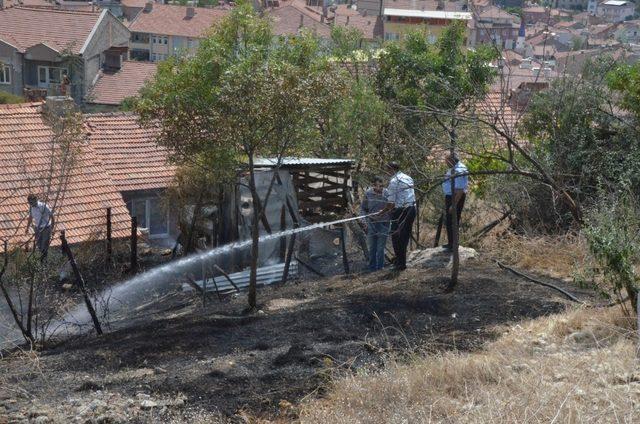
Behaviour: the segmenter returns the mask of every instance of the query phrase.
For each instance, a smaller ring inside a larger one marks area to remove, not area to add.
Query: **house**
[[[555,0],[553,3],[553,7],[558,9],[573,10],[579,10],[577,11],[587,10],[589,0]]]
[[[470,22],[469,45],[474,46],[478,44],[492,44],[505,49],[514,49],[516,44],[520,27],[520,18],[503,10],[495,6],[489,6],[476,13],[475,18]]]
[[[205,37],[210,28],[225,17],[229,12],[229,7],[206,8],[169,5],[147,2],[142,10],[128,26],[131,32],[130,47],[130,59],[156,62],[164,60],[168,57],[173,55],[195,53],[201,39]]]
[[[157,64],[152,62],[131,61],[127,60],[122,62],[120,68],[107,68],[100,71],[98,75],[95,83],[88,94],[86,100],[86,110],[99,111],[113,110],[119,108],[126,98],[136,96],[147,81],[155,75],[157,68]]]
[[[322,15],[318,15],[312,10],[305,7],[300,7],[294,2],[282,2],[279,7],[271,8],[266,10],[266,14],[270,19],[272,23],[274,35],[286,37],[298,35],[303,30],[308,31],[319,37],[325,38],[329,38],[331,34],[331,28]]]
[[[137,15],[143,10],[148,0],[121,0],[121,5],[123,16],[126,20],[130,22],[134,20]]]
[[[446,2],[443,1],[436,3],[432,9],[404,8],[397,8],[395,4],[390,4],[394,7],[385,7],[383,12],[384,40],[397,40],[403,38],[407,33],[417,30],[425,30],[428,34],[429,42],[435,42],[438,37],[449,24],[456,21],[462,21],[467,23],[473,19],[472,13],[467,11],[456,10],[447,10],[447,6],[451,9],[455,6],[452,2]]]
[[[0,89],[16,95],[39,97],[62,94],[68,94],[78,103],[82,103],[98,72],[105,64],[118,63],[126,53],[129,36],[129,30],[108,10],[97,12],[86,12],[23,7],[13,7],[0,10]],[[70,80],[65,85],[65,76]]]
[[[633,43],[637,44],[640,43],[640,20],[632,20],[618,23],[615,28],[613,35],[615,39],[624,43]]]
[[[364,16],[346,5],[334,5],[329,8],[308,5],[302,0],[288,0],[279,2],[278,6],[266,9],[265,14],[271,18],[274,35],[279,36],[294,36],[299,34],[302,30],[311,32],[321,38],[330,39],[332,25],[356,29],[362,33],[362,39],[368,43],[374,43],[383,38],[382,18],[375,16]]]
[[[624,0],[607,0],[597,5],[595,14],[609,22],[620,22],[633,17],[635,13],[635,3]]]
[[[177,221],[162,204],[162,196],[173,180],[175,173],[175,167],[169,164],[167,150],[155,144],[156,130],[141,126],[137,116],[132,113],[119,112],[117,113],[100,113],[83,115],[87,130],[88,144],[95,153],[110,180],[117,190],[132,216],[137,218],[138,227],[147,229],[149,238],[159,243],[176,236],[177,228]]]
[[[28,212],[26,197],[29,193],[34,193],[47,202],[54,210],[56,217],[56,230],[64,229],[70,243],[84,242],[101,238],[106,230],[106,209],[111,207],[112,237],[127,237],[130,233],[130,217],[122,197],[92,148],[83,142],[74,144],[73,160],[59,161],[66,149],[58,142],[58,136],[47,117],[59,114],[63,103],[73,102],[68,98],[49,98],[43,102],[0,106],[0,239],[8,241],[10,246],[17,247],[28,241],[25,231]],[[54,235],[52,245],[59,245],[59,238]]]
[[[531,25],[540,22],[542,22],[548,25],[551,22],[550,9],[540,6],[530,6],[522,9],[523,17],[527,25]]]

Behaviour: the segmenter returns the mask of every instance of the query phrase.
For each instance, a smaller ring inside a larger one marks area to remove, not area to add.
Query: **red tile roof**
[[[187,6],[169,5],[154,3],[151,11],[147,12],[143,10],[139,13],[129,26],[130,31],[137,32],[164,35],[170,35],[197,38],[204,37],[209,29],[216,23],[229,14],[229,9],[220,7],[211,9],[196,7],[194,17],[188,19],[186,16]]]
[[[371,16],[362,16],[358,12],[343,5],[332,6],[336,11],[329,11],[326,20],[322,21],[322,7],[306,5],[303,0],[292,0],[288,1],[282,0],[279,7],[267,9],[267,15],[271,17],[274,35],[297,35],[301,27],[321,37],[328,38],[331,34],[331,24],[358,29],[366,40],[372,40],[383,37],[383,23],[381,17]]]
[[[175,167],[167,163],[168,154],[166,150],[155,143],[156,130],[141,127],[136,114],[120,112],[118,113],[85,114],[85,120],[89,135],[89,143],[99,157],[102,164],[120,191],[159,189],[167,188],[172,181],[175,174]]]
[[[268,9],[267,14],[271,20],[274,35],[282,36],[297,35],[301,27],[315,34],[320,37],[328,38],[331,34],[331,29],[328,24],[320,22],[320,16],[313,11],[303,8],[299,8],[292,4],[288,4],[272,9]]]
[[[42,8],[18,7],[12,7],[0,10],[0,38],[23,52],[36,44],[43,43],[58,51],[68,50],[75,54],[79,53],[97,22],[100,16],[100,12],[93,12],[58,10]]]
[[[86,144],[79,145],[76,158],[70,171],[60,175],[53,174],[53,188],[47,189],[47,182],[51,181],[49,169],[52,162],[52,152],[60,146],[53,141],[54,134],[50,126],[45,122],[42,103],[26,103],[15,105],[0,105],[0,239],[6,239],[14,246],[27,240],[24,234],[28,212],[26,197],[28,193],[32,192],[42,197],[54,210],[56,217],[56,230],[65,229],[69,242],[74,243],[90,240],[105,231],[106,207],[112,207],[112,229],[114,237],[126,237],[130,231],[130,216],[119,191],[108,176],[92,149]],[[69,178],[66,184],[54,183],[64,176]],[[55,237],[51,240],[54,245],[59,243],[59,239]],[[58,190],[63,185],[65,190]]]
[[[149,62],[129,61],[124,61],[120,70],[116,72],[107,72],[101,71],[95,84],[90,91],[87,97],[87,103],[110,105],[120,105],[125,98],[137,95],[146,81],[155,75],[157,68],[157,64]]]

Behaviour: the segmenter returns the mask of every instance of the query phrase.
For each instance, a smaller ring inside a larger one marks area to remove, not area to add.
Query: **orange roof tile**
[[[167,163],[168,155],[166,150],[155,143],[156,131],[141,126],[136,115],[132,113],[120,112],[116,113],[85,114],[85,120],[89,133],[89,143],[100,159],[102,164],[120,191],[159,189],[165,188],[169,186],[175,174],[175,167]]]
[[[205,36],[207,31],[216,23],[225,17],[229,13],[229,9],[220,7],[211,9],[195,7],[195,15],[191,18],[186,18],[187,6],[169,5],[154,3],[150,12],[142,10],[131,23],[129,26],[130,31],[137,32],[164,35],[171,35],[198,38]]]
[[[27,240],[24,234],[28,212],[26,197],[29,192],[37,194],[53,208],[56,219],[56,230],[65,229],[69,242],[74,243],[90,240],[105,230],[106,208],[112,207],[112,233],[114,237],[126,237],[130,231],[130,216],[120,193],[107,174],[92,149],[86,144],[79,145],[77,157],[69,170],[61,172],[52,151],[59,151],[59,145],[54,140],[54,133],[42,114],[43,103],[27,103],[15,105],[0,105],[0,239],[6,239],[14,246]],[[59,239],[55,237],[51,240],[54,245],[59,244]],[[60,181],[64,178],[69,178],[65,184]],[[53,164],[54,172],[49,171]],[[53,182],[47,189],[49,181]]]
[[[12,7],[0,10],[0,40],[4,40],[23,52],[36,44],[43,43],[59,51],[68,50],[75,54],[79,53],[97,22],[100,16],[100,12],[92,12],[60,10],[55,10],[44,8],[18,7]]]
[[[336,10],[328,12],[328,17],[322,22],[322,7],[308,5],[302,0],[281,1],[279,7],[267,9],[267,14],[272,18],[273,31],[275,35],[297,35],[301,27],[321,37],[328,38],[331,34],[331,25],[335,25],[359,29],[364,39],[371,40],[383,37],[383,23],[381,17],[371,16],[362,16],[358,12],[343,5],[331,6]]]
[[[155,75],[157,68],[157,64],[149,62],[129,61],[124,61],[120,70],[116,72],[109,72],[101,71],[95,84],[90,91],[86,99],[87,103],[111,105],[120,105],[125,98],[137,95],[146,81]]]
[[[316,15],[314,11],[303,8],[299,8],[292,4],[287,4],[282,6],[268,10],[267,13],[271,20],[274,35],[282,36],[293,35],[297,35],[301,27],[321,37],[328,38],[331,34],[331,29],[328,24],[320,22],[320,15]]]

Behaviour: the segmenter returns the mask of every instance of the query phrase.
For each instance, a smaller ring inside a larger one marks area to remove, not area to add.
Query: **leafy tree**
[[[607,74],[607,81],[610,88],[620,94],[620,107],[633,113],[636,119],[640,119],[640,64],[637,63],[633,65],[620,64]]]
[[[638,289],[639,278],[636,271],[640,260],[640,211],[636,198],[626,190],[620,193],[601,196],[602,200],[590,210],[587,219],[584,233],[588,242],[590,250],[597,262],[604,281],[621,301],[620,291],[624,289],[628,294],[633,311],[633,316],[637,315]],[[624,301],[620,304],[624,308]]]
[[[161,127],[157,142],[169,148],[177,162],[187,164],[196,161],[203,166],[214,169],[236,170],[240,167],[248,168],[248,185],[251,192],[253,205],[251,263],[249,302],[251,308],[256,308],[256,278],[258,255],[259,222],[263,221],[265,206],[272,188],[267,191],[265,198],[261,199],[256,187],[254,162],[257,156],[276,156],[279,163],[282,156],[302,153],[322,138],[317,124],[322,112],[343,95],[347,85],[340,71],[324,55],[317,39],[307,34],[293,39],[274,39],[268,21],[257,16],[250,5],[244,4],[235,8],[227,19],[221,22],[210,37],[202,41],[195,56],[190,58],[173,58],[160,65],[154,80],[144,89],[136,107],[144,122]]]
[[[632,116],[621,116],[618,107],[627,108],[634,113],[633,84],[626,85],[618,106],[615,97],[607,85],[604,77],[614,64],[610,60],[602,59],[587,65],[581,76],[560,78],[553,83],[549,89],[535,96],[523,121],[523,131],[533,144],[535,154],[553,176],[558,185],[565,188],[578,203],[592,203],[599,195],[599,188],[616,191],[619,185],[624,184],[635,190],[640,189],[640,146],[637,135],[637,127]],[[620,75],[610,74],[610,82],[614,88],[623,79]]]

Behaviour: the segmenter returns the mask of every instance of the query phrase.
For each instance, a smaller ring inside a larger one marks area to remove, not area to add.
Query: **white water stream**
[[[100,300],[95,306],[99,316],[102,316],[106,309],[111,315],[125,307],[143,301],[148,301],[149,296],[153,295],[154,290],[184,276],[188,273],[198,269],[203,261],[211,261],[219,256],[233,251],[251,246],[252,241],[249,239],[221,246],[202,253],[189,256],[151,269],[117,285],[106,290],[96,297]],[[259,239],[259,243],[292,235],[298,233],[365,218],[374,214],[370,214],[323,223],[318,223],[303,227],[286,230],[276,233],[263,235]],[[70,324],[74,326],[90,324],[91,319],[84,303],[80,303],[63,318],[62,322]],[[70,325],[60,325],[59,329],[70,331]]]

